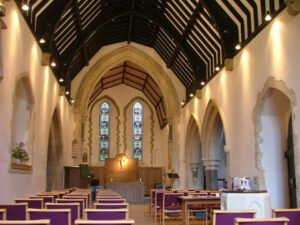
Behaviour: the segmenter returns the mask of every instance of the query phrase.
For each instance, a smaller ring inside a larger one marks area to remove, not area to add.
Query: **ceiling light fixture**
[[[272,19],[272,17],[269,11],[267,11],[266,15],[264,19],[266,20],[264,21],[271,21]]]
[[[203,87],[205,84],[205,82],[203,81],[200,83]]]
[[[60,83],[64,82],[64,80],[65,79],[61,78],[59,80]]]
[[[73,103],[76,101],[72,98],[70,98],[70,102]]]
[[[241,48],[241,44],[240,43],[236,45],[235,48],[236,50],[240,50]]]
[[[192,98],[194,96],[193,92],[192,94],[191,92],[189,96]]]
[[[68,95],[71,93],[68,91],[66,91],[65,94]]]
[[[44,38],[41,38],[39,41],[40,44],[44,44],[46,42]]]
[[[217,65],[215,68],[216,71],[219,71],[220,69],[219,65],[218,67]]]
[[[185,103],[185,102],[184,99],[181,103],[182,107]]]
[[[27,0],[23,0],[22,2],[22,6],[21,7],[23,11],[28,11],[29,9],[29,5]]]
[[[56,64],[53,60],[50,65],[52,66],[50,67],[56,67]]]

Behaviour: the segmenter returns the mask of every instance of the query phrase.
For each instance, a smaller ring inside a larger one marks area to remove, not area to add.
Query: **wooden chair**
[[[84,219],[89,220],[121,220],[128,219],[128,209],[85,209],[84,212]]]
[[[18,203],[26,203],[28,204],[28,208],[42,209],[44,205],[44,201],[43,198],[15,198],[15,202]]]
[[[134,225],[135,223],[135,221],[130,219],[126,220],[77,220],[75,221],[75,225]]]
[[[88,208],[89,206],[88,200],[88,196],[71,195],[67,195],[63,196],[63,199],[83,199],[84,201],[83,209],[84,208]]]
[[[181,218],[182,207],[180,198],[179,197],[184,195],[184,193],[182,192],[174,193],[168,192],[164,192],[163,195],[163,200],[161,213],[161,217],[162,225],[164,225],[166,219],[177,219]]]
[[[8,220],[0,221],[0,225],[50,225],[50,220],[48,219],[44,219],[42,220]]]
[[[288,225],[288,223],[289,219],[285,217],[281,217],[279,218],[274,218],[260,219],[252,218],[254,219],[244,218],[235,218],[235,221],[234,225]]]
[[[0,220],[6,220],[6,209],[0,209]]]
[[[79,203],[80,205],[80,218],[84,217],[83,216],[84,204],[84,199],[56,199],[56,202],[59,203]]]
[[[73,225],[75,220],[80,218],[80,203],[46,203],[46,209],[70,209],[71,211],[71,222]]]
[[[69,209],[28,209],[27,211],[29,219],[31,220],[42,219],[49,219],[50,221],[50,225],[71,225],[71,210]]]
[[[77,192],[73,192],[69,194],[68,194],[62,197],[65,198],[72,197],[77,198],[75,197],[80,198],[81,198],[85,199],[86,203],[86,207],[90,207],[92,203],[92,200],[90,195],[88,194],[90,193]]]
[[[272,210],[272,214],[273,218],[281,217],[285,217],[289,219],[289,225],[299,225],[300,223],[300,208],[288,209],[281,209],[277,208]]]
[[[160,215],[162,209],[163,199],[163,194],[168,191],[166,191],[161,189],[155,191],[154,207],[153,212],[154,210],[154,217],[156,223],[157,220],[158,215]]]
[[[6,220],[25,220],[27,219],[27,215],[26,210],[27,212],[28,204],[26,203],[13,203],[11,204],[0,204],[0,209],[5,209],[6,211]]]
[[[188,206],[187,218],[188,222],[190,219],[198,219],[205,220],[205,225],[207,225],[208,221],[208,214],[207,205],[201,204],[191,204],[189,205]],[[206,192],[198,192],[192,191],[194,192],[188,192],[188,195],[186,196],[194,196],[207,197],[208,195],[208,193]]]
[[[97,209],[120,209],[122,208],[127,209],[129,208],[129,204],[127,203],[94,203],[94,208]]]
[[[54,203],[54,196],[52,195],[38,195],[36,196],[29,196],[29,198],[34,199],[40,199],[42,198],[43,200],[43,204],[44,202],[43,208],[44,208],[46,203]]]
[[[255,218],[256,212],[255,210],[213,210],[212,215],[212,225],[233,225],[234,223],[234,219],[238,217],[239,218]]]

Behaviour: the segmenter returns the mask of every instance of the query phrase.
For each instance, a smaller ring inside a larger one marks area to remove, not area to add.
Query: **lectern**
[[[170,179],[170,184],[172,190],[173,186],[174,180],[179,178],[179,177],[178,173],[167,173],[168,178]]]

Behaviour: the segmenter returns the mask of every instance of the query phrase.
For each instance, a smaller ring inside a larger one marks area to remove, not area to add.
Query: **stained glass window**
[[[136,159],[142,160],[142,156],[143,138],[143,106],[140,102],[136,102],[133,106],[133,158],[138,158]]]
[[[104,160],[108,158],[109,158],[109,153],[110,133],[110,106],[108,102],[104,101],[100,106],[100,110],[99,127],[99,160]]]

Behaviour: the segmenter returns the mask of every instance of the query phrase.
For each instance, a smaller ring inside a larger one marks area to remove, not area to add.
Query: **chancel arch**
[[[258,172],[258,187],[261,189],[265,189],[270,193],[271,199],[271,204],[272,208],[282,208],[297,207],[297,188],[295,164],[296,152],[294,149],[293,118],[292,106],[295,104],[293,91],[287,89],[285,85],[282,81],[277,81],[274,79],[268,79],[262,92],[258,97],[258,101],[255,110],[255,122],[256,154],[257,156],[256,160]]]
[[[199,130],[195,119],[193,115],[192,115],[189,121],[188,127],[187,128],[186,141],[186,145],[185,149],[186,149],[185,155],[186,169],[186,187],[190,189],[196,189],[194,188],[203,189],[204,187],[204,170],[202,160],[202,156],[201,143]]]
[[[212,101],[210,101],[207,107],[203,122],[202,134],[201,138],[202,142],[202,157],[205,173],[205,188],[210,189],[216,189],[221,187],[218,184],[218,180],[223,181],[222,185],[226,185],[228,181],[227,162],[227,156],[225,152],[226,139],[224,127],[222,119],[220,113],[216,104]]]
[[[59,190],[64,188],[64,182],[63,177],[62,175],[64,171],[63,164],[63,151],[62,136],[61,121],[59,115],[58,109],[55,109],[54,113],[53,114],[50,126],[48,146],[47,163],[47,177],[46,182],[47,180],[46,189],[48,191],[55,190]]]

